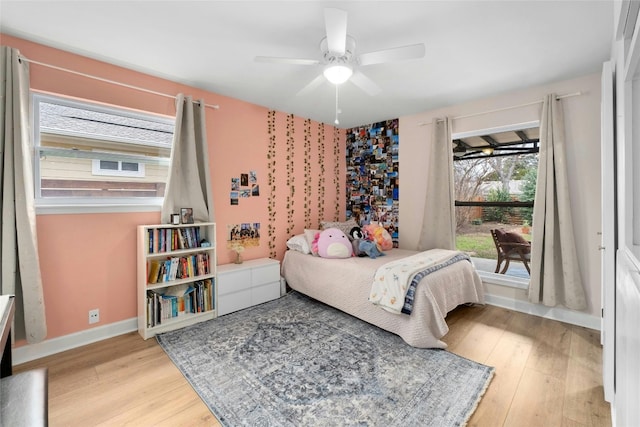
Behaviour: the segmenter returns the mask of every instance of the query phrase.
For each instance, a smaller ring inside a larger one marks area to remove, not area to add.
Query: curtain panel
[[[575,245],[566,166],[566,154],[563,111],[561,101],[555,94],[549,94],[544,99],[541,116],[539,161],[534,206],[532,230],[531,277],[529,289],[529,301],[536,303],[541,303],[547,306],[563,305],[571,309],[582,310],[587,307],[585,294],[579,268]]]
[[[16,294],[15,338],[26,338],[28,343],[37,343],[43,341],[47,334],[44,299],[39,261],[34,201],[33,144],[30,128],[29,67],[27,62],[21,60],[19,50],[2,45],[0,53],[0,141],[2,153],[0,172],[2,177],[1,278],[1,294]]]
[[[426,250],[435,248],[455,250],[455,211],[453,157],[453,146],[451,134],[451,123],[449,118],[433,120],[433,135],[429,148],[429,157],[426,170],[427,174],[427,187],[425,198],[423,222],[418,243],[418,250]]]
[[[176,98],[176,121],[171,156],[171,162],[161,217],[163,223],[170,223],[170,214],[180,213],[180,208],[191,208],[194,221],[199,222],[214,221],[214,211],[210,180],[208,148],[206,134],[205,104],[203,100],[194,102],[192,97],[179,94]]]

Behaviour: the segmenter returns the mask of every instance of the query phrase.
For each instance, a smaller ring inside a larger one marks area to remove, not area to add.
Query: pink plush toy
[[[324,230],[317,234],[312,246],[314,251],[321,257],[326,258],[347,258],[353,256],[353,250],[352,245],[348,237],[340,230],[336,228],[330,228]]]

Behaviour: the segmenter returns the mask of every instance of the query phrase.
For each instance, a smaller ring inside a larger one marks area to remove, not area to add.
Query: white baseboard
[[[518,300],[497,295],[485,294],[486,303],[492,305],[501,307],[545,318],[600,331],[601,327],[601,319],[599,317],[560,307],[549,307],[539,304],[534,304],[527,301]]]
[[[79,332],[47,340],[37,344],[30,344],[14,348],[12,354],[12,364],[17,365],[54,354],[110,338],[137,330],[137,318],[129,319],[89,329]]]

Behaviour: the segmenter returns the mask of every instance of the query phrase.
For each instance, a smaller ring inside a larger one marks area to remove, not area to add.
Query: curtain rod
[[[519,108],[525,107],[542,103],[545,100],[540,100],[527,103],[506,107],[481,112],[458,116],[451,118],[453,120],[472,117],[487,114]],[[580,90],[576,92],[563,95],[556,96],[556,100],[570,97],[579,96],[583,94]],[[432,124],[434,122],[420,122],[417,126],[424,126]],[[442,121],[441,119],[437,121]]]
[[[20,55],[19,58],[27,62],[34,64],[77,75],[101,81],[103,82],[121,86],[132,89],[172,99],[176,99],[176,96],[132,85],[84,73],[72,70],[49,64],[29,59],[29,58]],[[219,109],[219,105],[205,104],[203,106],[215,109]],[[193,102],[199,104],[199,100],[193,100]]]

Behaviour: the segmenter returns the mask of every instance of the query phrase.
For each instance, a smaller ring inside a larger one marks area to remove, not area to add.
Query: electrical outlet
[[[94,309],[89,311],[89,324],[99,323],[99,309]]]

